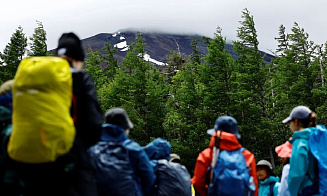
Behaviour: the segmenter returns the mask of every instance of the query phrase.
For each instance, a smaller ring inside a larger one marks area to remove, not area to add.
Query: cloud
[[[59,37],[62,33],[72,31],[82,38],[86,38],[103,32],[112,33],[124,28],[140,28],[155,29],[168,32],[179,33],[195,33],[212,37],[218,25],[223,29],[222,34],[229,40],[236,40],[236,30],[239,27],[243,8],[247,8],[254,17],[260,45],[260,49],[265,51],[274,50],[278,43],[273,39],[278,35],[278,28],[282,23],[289,33],[295,21],[311,36],[308,38],[318,44],[322,44],[327,40],[324,36],[327,32],[325,25],[327,14],[324,9],[327,5],[327,1],[321,0],[310,1],[286,0],[263,1],[261,0],[235,0],[231,1],[215,0],[99,0],[90,1],[92,0],[60,0],[52,1],[51,3],[39,0],[24,1],[22,0],[14,0],[10,1],[5,1],[0,8],[0,25],[2,32],[0,36],[0,52],[9,41],[11,36],[20,24],[23,28],[27,36],[31,36],[36,26],[36,19],[42,22],[47,33],[49,50],[55,48]]]

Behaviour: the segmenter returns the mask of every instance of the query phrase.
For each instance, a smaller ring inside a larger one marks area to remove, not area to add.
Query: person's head
[[[271,176],[275,176],[275,175],[272,170],[272,166],[271,163],[265,160],[260,160],[257,164],[257,176],[259,181],[263,181],[267,179]]]
[[[239,139],[241,138],[241,136],[238,129],[237,122],[233,117],[229,116],[222,116],[218,118],[217,119],[215,123],[214,128],[207,130],[207,132],[209,135],[213,135],[217,130],[235,134],[236,138]]]
[[[171,147],[170,143],[166,140],[162,138],[156,138],[144,147],[144,149],[150,160],[157,160],[164,159],[168,161],[171,151]]]
[[[172,153],[174,154],[170,154],[170,158],[169,162],[172,162],[181,164],[180,156],[176,154]]]
[[[123,108],[113,108],[109,110],[105,113],[105,122],[109,124],[116,125],[120,127],[125,130],[126,135],[128,135],[130,130],[131,129],[133,128],[133,124],[128,117],[127,113],[126,112]]]
[[[77,70],[78,70],[82,69],[85,56],[80,39],[79,40],[78,36],[71,32],[69,33],[65,33],[60,37],[58,42],[58,46],[56,50],[56,55],[66,59],[70,64],[71,66]]]
[[[14,80],[9,80],[5,82],[0,86],[0,96],[5,94],[11,91],[13,86]]]
[[[317,124],[317,118],[315,113],[311,111],[308,107],[304,106],[298,106],[294,108],[293,108],[290,114],[287,118],[282,121],[284,123],[290,123],[290,127],[292,131],[292,132],[302,130],[308,127],[315,127]]]
[[[292,151],[292,144],[288,141],[285,142],[285,143],[281,145],[276,147],[275,150],[277,154],[280,159],[280,160],[283,164],[284,165],[288,164],[289,163]]]
[[[14,82],[14,80],[9,80],[5,82],[0,86],[0,96],[1,100],[2,100],[0,105],[5,107],[11,111],[12,111],[12,102],[13,104],[12,97],[12,90]]]

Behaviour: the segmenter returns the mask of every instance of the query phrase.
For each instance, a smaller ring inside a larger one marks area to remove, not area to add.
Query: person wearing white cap
[[[309,141],[308,141],[312,131],[315,131],[317,123],[316,122],[316,114],[309,109],[308,107],[304,106],[298,106],[293,109],[288,117],[281,122],[285,123],[289,123],[291,129],[293,133],[292,138],[290,142],[292,145],[292,151],[290,161],[290,167],[288,179],[288,183],[289,191],[291,196],[302,195],[314,195],[318,194],[318,190],[315,185],[316,185],[315,180],[317,177],[316,171],[315,173],[317,163],[310,151],[309,146]]]
[[[280,193],[278,191],[280,183],[279,182],[279,177],[276,176],[273,172],[271,163],[265,160],[260,160],[257,164],[257,174],[259,182],[259,196],[264,196],[268,195],[272,196],[276,196]]]

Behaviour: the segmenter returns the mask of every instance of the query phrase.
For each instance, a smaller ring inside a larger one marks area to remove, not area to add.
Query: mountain
[[[191,44],[194,39],[198,39],[198,49],[200,53],[205,55],[209,53],[208,52],[205,42],[202,40],[202,36],[198,35],[178,34],[172,34],[160,32],[141,32],[142,36],[145,40],[146,44],[145,49],[147,52],[145,59],[153,63],[159,67],[166,63],[166,55],[173,50],[178,51],[182,54],[188,56],[192,54],[192,49]],[[115,55],[120,63],[126,54],[128,49],[128,45],[135,41],[135,39],[137,32],[136,30],[123,30],[113,34],[107,33],[101,33],[91,37],[82,40],[82,44],[86,52],[90,48],[94,51],[99,50],[100,52],[103,47],[105,43],[109,42],[113,46],[117,46],[119,50]],[[238,55],[234,52],[232,44],[226,43],[225,47],[227,51],[231,54],[234,59],[236,59]],[[266,54],[264,61],[268,64],[274,57],[273,55],[260,51],[262,55]]]

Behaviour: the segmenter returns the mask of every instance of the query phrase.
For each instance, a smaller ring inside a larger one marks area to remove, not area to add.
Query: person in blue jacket
[[[259,182],[259,196],[278,196],[279,192],[278,191],[280,185],[279,178],[273,172],[271,163],[265,160],[260,160],[257,164],[257,174]]]
[[[144,147],[144,149],[149,158],[156,173],[157,178],[156,183],[154,187],[154,195],[157,196],[175,195],[182,196],[191,196],[192,192],[190,179],[190,175],[185,167],[179,163],[169,162],[170,155],[171,151],[171,147],[170,143],[166,140],[159,137],[155,139]]]
[[[97,165],[96,176],[98,191],[98,195],[110,195],[115,196],[120,195],[147,196],[153,194],[153,189],[156,179],[156,175],[148,157],[143,148],[135,141],[128,139],[128,134],[133,127],[133,123],[130,120],[125,110],[121,108],[113,108],[105,113],[105,125],[104,123],[101,137],[101,141],[89,149],[92,158],[96,159]],[[110,149],[109,150],[108,145],[115,146],[121,146],[123,149],[115,147]],[[113,163],[115,169],[107,170]],[[127,159],[121,158],[125,152]],[[104,180],[107,176],[111,176],[110,180]],[[112,187],[114,184],[117,184],[121,187]],[[110,172],[106,174],[102,172],[108,171]],[[118,170],[116,174],[112,172]],[[129,174],[127,170],[132,170]],[[117,153],[112,151],[120,151]],[[129,162],[127,164],[122,161]],[[118,157],[111,157],[116,156]]]
[[[161,138],[157,138],[151,142],[144,147],[144,149],[150,160],[153,166],[156,166],[156,164],[160,159],[164,159],[168,161],[170,157],[171,147],[170,143],[168,141]]]
[[[0,90],[0,105],[5,107],[11,111],[12,111],[12,87],[14,80],[8,80],[1,85]]]
[[[318,177],[315,170],[317,169],[316,167],[317,163],[310,151],[308,141],[312,131],[316,130],[315,126],[317,125],[316,120],[316,114],[309,109],[308,107],[304,106],[298,106],[293,109],[288,117],[281,122],[285,123],[289,123],[291,129],[293,133],[292,139],[290,141],[292,144],[292,151],[290,161],[290,167],[288,179],[288,183],[289,191],[291,196],[304,195],[315,195],[318,191],[315,186],[315,179]]]

